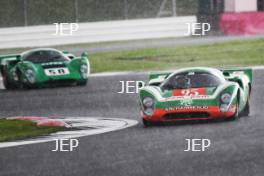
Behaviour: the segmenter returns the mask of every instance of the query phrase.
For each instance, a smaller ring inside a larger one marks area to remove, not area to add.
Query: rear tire
[[[15,89],[16,88],[11,82],[8,77],[7,73],[4,69],[2,72],[3,84],[6,89]]]

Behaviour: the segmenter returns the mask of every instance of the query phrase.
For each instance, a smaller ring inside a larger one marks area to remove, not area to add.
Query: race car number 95
[[[199,94],[199,93],[198,89],[186,89],[181,91],[182,95],[187,96],[198,96]]]

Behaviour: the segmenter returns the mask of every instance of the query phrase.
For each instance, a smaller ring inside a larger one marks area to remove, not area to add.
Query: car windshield
[[[24,59],[25,61],[29,61],[35,63],[42,63],[49,62],[64,61],[68,61],[69,59],[61,54],[60,52],[51,50],[43,50],[41,51],[36,51],[25,56]]]
[[[221,82],[221,80],[217,77],[216,76],[206,72],[187,72],[183,73],[177,74],[171,77],[162,84],[161,87],[167,89],[184,89],[191,88],[210,87],[217,87]]]

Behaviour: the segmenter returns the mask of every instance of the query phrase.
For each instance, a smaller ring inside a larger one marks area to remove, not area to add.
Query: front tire
[[[231,120],[237,120],[239,118],[239,114],[238,109],[239,109],[239,105],[238,100],[239,100],[238,98],[236,105],[236,110],[234,115],[229,118]]]
[[[20,89],[30,89],[30,85],[23,82],[23,80],[21,70],[20,72],[18,69],[17,74],[19,80],[17,84],[17,87]]]
[[[241,116],[249,116],[250,112],[250,103],[249,103],[251,92],[251,84],[248,85],[249,88],[247,100],[246,104],[242,112],[241,111]]]
[[[242,112],[241,111],[241,116],[249,116],[250,110],[249,100],[247,100],[247,102]]]
[[[142,119],[142,122],[145,127],[149,127],[153,125],[152,122],[148,121],[144,119]]]
[[[86,80],[81,80],[83,81],[78,81],[77,84],[79,86],[86,86],[88,81]]]

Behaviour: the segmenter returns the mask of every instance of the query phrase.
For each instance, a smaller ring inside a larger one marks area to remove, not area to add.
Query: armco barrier
[[[140,39],[162,38],[171,37],[180,37],[185,36],[188,30],[186,23],[192,23],[196,22],[196,16],[186,16],[184,17],[175,17],[163,18],[147,19],[131,20],[115,21],[101,22],[83,23],[79,23],[79,29],[76,33],[75,31],[72,36],[60,36],[54,35],[56,29],[54,25],[37,26],[27,27],[0,28],[0,48],[36,47],[42,47],[67,44],[86,43],[91,43],[113,41],[131,40]]]

